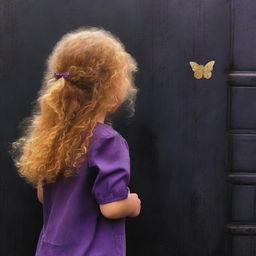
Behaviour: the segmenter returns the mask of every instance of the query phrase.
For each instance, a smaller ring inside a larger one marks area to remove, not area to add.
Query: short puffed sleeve
[[[128,197],[129,189],[128,185],[130,181],[130,162],[129,149],[128,145],[126,141],[119,133],[115,133],[108,136],[104,136],[98,139],[94,146],[92,148],[90,154],[89,163],[89,167],[91,171],[95,172],[95,179],[91,191],[98,204],[103,204],[108,203],[119,200],[125,199]]]

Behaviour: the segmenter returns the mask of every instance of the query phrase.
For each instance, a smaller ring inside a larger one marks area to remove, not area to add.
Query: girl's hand
[[[130,217],[135,217],[139,215],[141,210],[141,200],[139,198],[137,193],[130,193],[130,188],[127,200],[128,199],[130,203],[131,213],[127,216]]]
[[[100,210],[103,215],[107,218],[111,219],[115,219],[127,217],[135,217],[139,215],[141,207],[141,202],[136,193],[130,193],[130,189],[128,187],[128,195],[126,199],[119,200],[104,204],[99,204]]]

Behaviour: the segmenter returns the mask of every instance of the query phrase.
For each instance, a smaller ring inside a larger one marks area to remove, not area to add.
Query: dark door
[[[166,0],[150,1],[143,0],[81,1],[71,2],[55,1],[39,1],[35,3],[3,0],[0,7],[1,19],[0,61],[2,126],[1,130],[0,227],[0,255],[12,256],[33,255],[42,223],[42,206],[37,200],[35,190],[24,183],[17,175],[7,151],[10,142],[19,136],[18,123],[30,114],[31,103],[35,98],[40,85],[45,59],[58,39],[69,30],[83,25],[100,26],[112,32],[122,40],[131,54],[136,58],[139,64],[139,71],[136,77],[136,83],[139,88],[135,117],[131,120],[127,119],[125,111],[121,110],[116,117],[115,128],[126,137],[130,147],[131,163],[131,190],[138,193],[142,201],[141,215],[136,218],[127,218],[127,255],[168,256],[256,256],[256,215],[255,211],[256,191],[256,156],[256,138],[255,134],[256,122],[256,81],[255,77],[256,61],[256,2],[251,0],[216,0],[170,1]],[[196,79],[189,63],[191,61],[204,65],[211,60],[215,61],[210,79]]]

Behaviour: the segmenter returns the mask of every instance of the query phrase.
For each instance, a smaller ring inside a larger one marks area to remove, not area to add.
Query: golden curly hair
[[[138,90],[134,83],[134,73],[139,69],[136,61],[126,50],[120,39],[101,27],[80,27],[66,33],[56,44],[46,60],[46,69],[43,75],[42,84],[33,108],[31,116],[23,120],[21,138],[11,143],[11,153],[19,175],[35,188],[42,184],[55,182],[58,175],[62,175],[67,178],[74,175],[79,166],[86,160],[86,153],[98,119],[103,113],[113,113],[124,100],[128,100],[127,108],[133,116],[136,96]],[[58,72],[62,73],[70,71],[70,79],[62,78],[55,78],[54,73]],[[113,121],[108,121],[111,126]]]

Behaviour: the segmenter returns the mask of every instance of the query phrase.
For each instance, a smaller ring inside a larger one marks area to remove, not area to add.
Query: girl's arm
[[[42,186],[40,183],[37,187],[37,196],[39,201],[43,204],[43,191]]]
[[[112,202],[104,204],[100,204],[100,208],[101,212],[106,218],[113,219],[121,218],[126,217],[135,217],[139,215],[141,207],[141,201],[136,193],[129,193],[127,198],[125,199]]]

